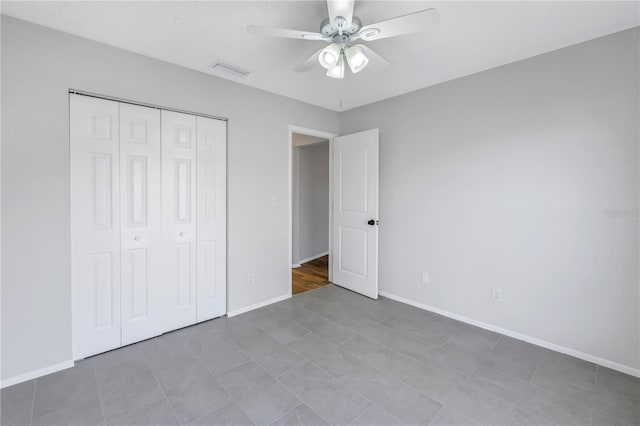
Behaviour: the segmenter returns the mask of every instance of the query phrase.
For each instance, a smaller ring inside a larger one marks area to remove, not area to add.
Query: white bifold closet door
[[[196,116],[197,137],[197,240],[197,321],[203,321],[226,314],[226,122],[209,118]]]
[[[163,324],[165,292],[163,271],[161,189],[161,167],[160,110],[128,104],[119,103],[120,123],[120,213],[121,235],[121,302],[122,346],[161,334],[165,328]]]
[[[155,336],[168,331],[226,314],[226,122],[209,118],[80,95],[70,95],[72,272],[73,304],[73,349],[75,360]]]
[[[73,317],[73,351],[75,360],[112,349],[121,345],[120,227],[119,144],[119,104],[110,101],[81,96],[70,96],[71,180],[71,230]]]
[[[163,184],[163,230],[166,245],[167,273],[175,278],[169,288],[167,320],[170,330],[223,315],[226,310],[226,123],[219,120],[162,110]]]
[[[196,156],[197,151],[196,138],[196,116],[168,111],[162,111],[162,150],[163,162],[162,167],[163,229],[166,261],[165,272],[169,278],[167,319],[168,329],[180,328],[196,322],[196,260]]]

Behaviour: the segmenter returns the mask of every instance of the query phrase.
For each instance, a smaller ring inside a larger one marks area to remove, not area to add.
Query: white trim
[[[227,312],[227,316],[230,318],[250,311],[261,308],[274,303],[291,298],[290,292],[283,295],[252,305],[242,308]]]
[[[0,388],[4,388],[30,380],[73,367],[75,365],[73,360],[67,360],[67,361],[42,368],[10,378],[3,380],[0,384]]]
[[[297,133],[312,136],[320,137],[329,140],[338,136],[336,134],[319,130],[302,127],[294,125],[289,125],[289,130],[290,134],[293,133]],[[291,142],[291,148],[293,145]]]
[[[288,231],[288,262],[293,262],[293,192],[292,183],[293,185],[293,133],[297,133],[312,136],[320,137],[328,139],[329,143],[330,161],[329,200],[330,198],[329,206],[330,212],[332,212],[331,205],[333,197],[332,194],[332,187],[333,185],[331,176],[332,174],[331,170],[333,162],[333,139],[339,135],[327,132],[294,125],[288,125],[288,132],[287,160],[288,166],[288,218],[289,222]],[[332,239],[332,214],[329,215],[329,252],[331,249]],[[292,289],[292,278],[290,274],[289,285],[289,297],[293,296]],[[332,266],[333,262],[330,262],[329,269],[329,281],[331,281],[332,275]]]
[[[299,264],[292,264],[292,269],[299,268],[301,267],[301,264],[297,263]]]
[[[499,333],[512,338],[523,341],[593,363],[636,377],[640,377],[640,369],[625,365],[589,354],[549,342],[514,331],[490,324],[486,323],[454,313],[450,312],[428,305],[417,302],[395,295],[381,291],[380,290],[378,295],[403,303],[448,317],[468,324]]]
[[[321,253],[298,261],[298,266],[302,265],[303,264],[327,255],[329,254],[329,250],[325,252]]]

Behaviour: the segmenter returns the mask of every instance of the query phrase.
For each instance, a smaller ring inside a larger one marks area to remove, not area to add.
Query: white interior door
[[[70,145],[71,167],[71,234],[73,314],[73,358],[79,359],[118,347],[121,343],[120,302],[120,212],[119,177],[119,104],[115,102],[84,96],[70,95]]]
[[[162,216],[166,263],[164,269],[168,281],[167,288],[167,302],[166,323],[169,330],[196,323],[196,147],[196,116],[163,110],[161,114],[162,140]]]
[[[198,116],[196,120],[197,128],[197,311],[197,321],[204,321],[226,314],[226,122]]]
[[[120,103],[120,149],[121,239],[121,285],[122,293],[121,302],[122,344],[125,345],[161,334],[163,330],[164,290],[165,275],[162,270],[164,263],[162,258],[161,181],[160,110],[122,103]]]
[[[333,144],[333,180],[332,253],[332,282],[336,284],[374,299],[378,298],[378,189],[379,133],[378,129],[365,131],[335,138]]]

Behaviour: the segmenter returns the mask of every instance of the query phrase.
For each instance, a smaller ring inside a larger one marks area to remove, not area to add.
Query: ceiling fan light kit
[[[336,65],[333,67],[328,69],[326,74],[328,77],[340,79],[344,78],[344,73],[345,69],[344,62],[344,55],[341,54]]]
[[[326,69],[330,69],[336,66],[338,62],[342,55],[342,46],[336,43],[331,43],[321,51],[321,52],[318,56],[319,63]]]
[[[354,0],[327,0],[329,17],[322,20],[319,33],[270,27],[256,26],[249,26],[248,30],[254,34],[314,41],[324,41],[330,44],[324,48],[317,51],[300,66],[296,67],[295,71],[307,71],[312,68],[313,60],[317,56],[318,61],[327,71],[326,75],[333,78],[344,78],[345,61],[354,75],[363,70],[370,61],[389,64],[384,58],[368,47],[360,44],[352,45],[354,41],[361,39],[365,41],[371,41],[424,31],[428,26],[436,23],[439,15],[435,8],[427,9],[368,25],[362,26],[360,20],[353,15]]]
[[[349,67],[354,74],[359,72],[366,67],[369,61],[361,45],[348,46],[345,44],[341,45],[337,43],[332,43],[322,50],[318,56],[319,63],[328,71],[326,75],[333,78],[344,78],[345,61],[348,63]]]
[[[345,51],[345,55],[348,63],[351,70],[354,74],[359,72],[365,68],[369,62],[369,58],[365,55],[364,50],[361,45],[353,45],[355,46],[348,47]]]

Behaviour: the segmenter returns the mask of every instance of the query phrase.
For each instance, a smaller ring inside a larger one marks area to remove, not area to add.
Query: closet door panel
[[[196,322],[196,150],[196,116],[162,110],[161,114],[162,140],[162,228],[165,257],[164,273],[166,273],[167,329],[181,328]]]
[[[164,322],[165,275],[162,270],[164,266],[162,249],[161,180],[160,111],[156,109],[121,103],[120,108],[120,162],[121,166],[120,181],[121,207],[120,213],[122,254],[121,258],[122,318],[122,344],[124,345],[149,338],[159,334],[164,330]]]
[[[203,321],[226,314],[226,122],[198,116],[197,121],[197,263],[197,321]]]
[[[120,255],[119,130],[118,103],[80,95],[70,95],[71,216],[71,222],[73,354],[74,359],[80,359],[121,346],[120,297]]]

